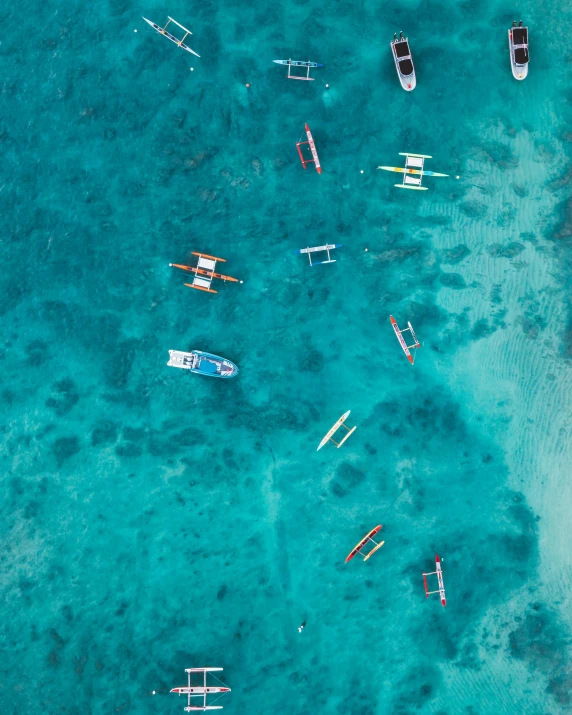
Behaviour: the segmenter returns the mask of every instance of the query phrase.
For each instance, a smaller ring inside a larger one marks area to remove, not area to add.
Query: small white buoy
[[[457,181],[459,178],[460,180],[460,176],[456,176]]]
[[[241,279],[240,283],[243,284],[243,282]]]
[[[192,67],[191,66],[190,71],[194,71],[194,68]]]
[[[360,170],[360,173],[363,174],[364,172],[364,170]]]
[[[365,252],[368,252],[368,248],[365,248]]]
[[[137,33],[137,29],[134,29],[134,32]]]
[[[249,88],[250,86],[250,85],[248,82],[245,86],[247,87],[245,88]]]
[[[152,691],[152,694],[155,695],[156,693],[156,691]]]
[[[329,84],[324,85],[327,87],[325,88],[329,88]]]

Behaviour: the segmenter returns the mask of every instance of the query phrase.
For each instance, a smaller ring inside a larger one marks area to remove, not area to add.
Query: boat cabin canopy
[[[528,45],[528,29],[524,27],[520,27],[518,28],[513,28],[512,33],[513,45]]]
[[[399,64],[399,69],[402,75],[407,76],[405,77],[412,75],[414,70],[412,62],[410,59],[399,60],[398,66]]]
[[[517,65],[526,65],[529,61],[529,56],[528,49],[524,47],[514,49],[514,60]]]
[[[407,39],[403,41],[394,43],[395,52],[398,59],[400,58],[409,57],[411,53],[410,52]]]
[[[212,374],[216,374],[218,370],[216,363],[205,358],[200,360],[198,367],[200,372]]]

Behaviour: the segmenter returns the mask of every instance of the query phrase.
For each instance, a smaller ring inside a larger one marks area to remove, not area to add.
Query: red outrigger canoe
[[[296,144],[303,168],[306,169],[306,164],[313,162],[318,173],[321,174],[322,171],[318,155],[312,135],[307,122],[305,125],[305,129],[307,136],[307,142],[297,142]],[[300,147],[308,143],[313,158],[309,159],[305,158]]]
[[[373,549],[365,555],[361,554],[364,558],[365,561],[386,542],[375,542],[372,537],[378,533],[381,529],[383,525],[378,525],[371,530],[352,550],[346,558],[345,563],[348,563],[356,554],[360,553],[364,546],[371,540],[375,545]]]

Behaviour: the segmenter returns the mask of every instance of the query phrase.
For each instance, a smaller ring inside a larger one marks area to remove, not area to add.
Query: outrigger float
[[[217,293],[217,291],[211,288],[211,284],[214,279],[233,282],[242,282],[235,278],[215,272],[216,261],[226,262],[226,259],[216,257],[192,251],[191,255],[199,256],[197,266],[189,266],[169,263],[169,267],[174,267],[185,271],[195,273],[192,284],[187,283],[183,284],[188,287],[212,293]]]
[[[308,61],[295,61],[290,59],[288,60],[274,60],[273,62],[280,65],[284,65],[288,66],[288,73],[287,78],[291,79],[312,81],[315,79],[310,76],[310,69],[322,67],[325,65],[319,63]],[[307,76],[292,75],[291,70],[292,67],[299,67],[307,69]]]
[[[358,427],[348,428],[344,423],[350,414],[351,410],[349,410],[342,415],[324,437],[317,448],[318,452],[329,440],[339,448],[343,445],[343,444],[356,429]],[[337,442],[332,438],[335,433],[342,426],[347,432],[340,442]]]
[[[511,64],[513,76],[518,80],[522,80],[526,78],[528,74],[529,61],[528,36],[528,28],[523,26],[522,20],[516,27],[516,21],[513,21],[512,28],[508,30],[508,34]]]
[[[318,155],[312,135],[307,122],[305,125],[305,129],[307,137],[307,141],[304,142],[300,140],[296,144],[300,159],[305,171],[307,163],[314,163],[317,173],[321,174],[322,171]],[[312,155],[312,159],[305,158],[300,147],[308,144]]]
[[[423,573],[424,586],[427,599],[432,594],[438,593],[440,596],[442,606],[446,607],[446,598],[441,565],[441,560],[438,554],[435,556],[436,564],[436,571],[428,573]],[[434,591],[428,591],[427,576],[436,575],[438,582],[438,589]]]
[[[394,318],[390,314],[390,320],[396,335],[401,346],[410,363],[414,365],[414,359],[410,351],[413,349],[417,349],[421,347],[417,339],[410,322],[408,320],[408,328],[400,330]],[[403,333],[409,331],[414,341],[414,345],[408,345],[402,335]]]
[[[188,370],[202,375],[220,378],[231,378],[237,375],[239,371],[237,366],[231,361],[227,359],[206,352],[195,350],[188,352],[169,350],[170,359],[166,365]]]
[[[213,705],[207,705],[207,696],[217,694],[221,695],[232,691],[227,687],[215,676],[213,676],[220,684],[220,686],[207,686],[207,673],[210,673],[223,670],[223,668],[192,668],[190,669],[184,669],[188,676],[188,685],[171,689],[170,693],[176,693],[180,695],[187,695],[188,703],[184,710],[185,712],[198,711],[202,711],[218,709],[223,709],[223,706]],[[191,684],[191,673],[204,673],[203,685],[198,686]],[[195,706],[191,705],[191,698],[198,697],[203,698],[203,704]]]
[[[310,266],[325,264],[329,263],[336,262],[336,259],[331,259],[330,255],[330,251],[342,247],[342,244],[327,244],[322,246],[310,247],[293,251],[294,254],[307,254],[309,259]],[[317,261],[312,262],[311,254],[317,252],[326,252],[327,256],[327,260]]]
[[[390,44],[397,72],[402,88],[407,91],[412,91],[416,86],[416,78],[413,61],[408,43],[408,38],[404,38],[401,31],[398,38],[394,33],[394,39]]]
[[[416,190],[427,190],[427,187],[421,186],[423,176],[442,177],[448,177],[448,175],[427,170],[424,169],[424,160],[433,158],[431,156],[425,155],[400,152],[400,155],[406,157],[405,168],[385,166],[376,167],[381,170],[391,171],[405,174],[404,175],[402,184],[395,184],[395,187]]]
[[[384,545],[385,541],[377,542],[372,538],[382,529],[382,525],[378,525],[371,530],[349,553],[345,561],[346,564],[351,560],[359,553],[364,558],[364,562],[368,560],[376,551]],[[367,554],[363,554],[362,549],[370,542],[376,545]]]
[[[191,31],[185,28],[172,18],[168,16],[168,21],[165,26],[162,28],[153,22],[144,17],[143,18],[149,25],[159,33],[163,35],[183,49],[198,57],[201,57],[197,53],[185,44],[184,41],[188,35],[192,35]],[[184,37],[180,40],[170,33],[166,31],[167,26],[172,22],[185,32]]]

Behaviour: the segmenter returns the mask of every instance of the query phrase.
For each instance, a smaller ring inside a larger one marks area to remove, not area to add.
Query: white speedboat
[[[526,78],[528,74],[529,57],[528,38],[528,28],[523,26],[522,20],[517,26],[514,20],[512,27],[508,31],[511,65],[513,76],[518,80],[522,80]]]
[[[408,38],[404,38],[401,31],[399,38],[394,33],[394,40],[390,43],[398,76],[402,87],[407,91],[412,91],[416,86],[416,77],[412,58],[408,42]]]

